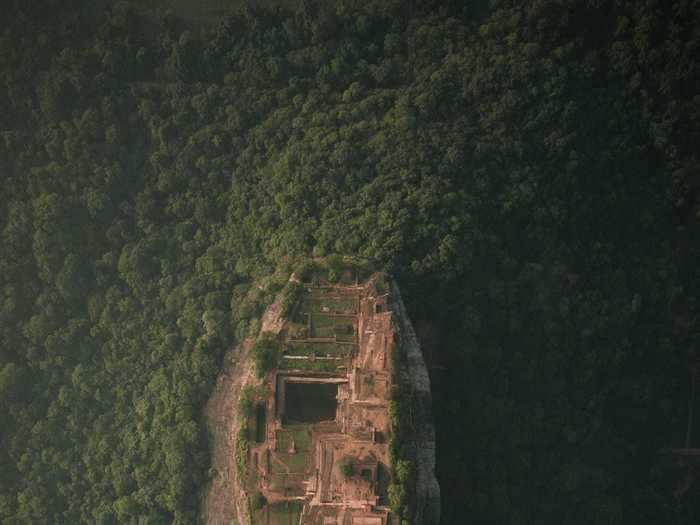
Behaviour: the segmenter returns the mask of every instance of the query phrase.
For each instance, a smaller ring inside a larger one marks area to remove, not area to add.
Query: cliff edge
[[[432,414],[432,401],[429,375],[418,340],[402,300],[398,285],[392,280],[393,302],[399,327],[399,342],[404,348],[406,359],[399,362],[399,379],[403,388],[409,392],[413,411],[414,438],[412,444],[412,454],[415,459],[416,469],[415,494],[415,510],[412,522],[417,525],[439,524],[440,520],[440,488],[435,474],[436,454],[436,445],[435,432]]]

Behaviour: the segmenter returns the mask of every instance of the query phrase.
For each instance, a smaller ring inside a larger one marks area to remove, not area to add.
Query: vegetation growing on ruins
[[[228,347],[260,329],[259,315],[288,278],[288,263],[313,255],[356,253],[374,260],[397,277],[435,376],[435,410],[444,523],[698,523],[700,501],[697,482],[677,501],[670,495],[684,473],[656,469],[657,450],[685,440],[690,361],[698,346],[699,273],[697,60],[700,22],[697,1],[397,1],[299,2],[292,12],[247,8],[206,28],[144,7],[158,2],[74,2],[9,0],[0,19],[0,468],[0,521],[10,523],[194,523],[209,465],[207,435],[200,415]]]
[[[239,399],[238,404],[238,409],[241,414],[246,417],[250,417],[253,413],[254,403],[254,390],[252,386],[247,386],[242,389]]]
[[[238,470],[238,475],[243,479],[246,475],[248,465],[247,461],[248,459],[248,455],[250,435],[247,420],[244,420],[239,430],[235,440],[235,453]]]
[[[304,290],[303,284],[295,281],[289,281],[283,290],[280,316],[286,317],[290,316],[292,308],[299,302],[301,295]]]
[[[251,498],[251,506],[254,511],[260,510],[266,505],[267,501],[264,495],[260,492],[256,492]]]
[[[353,469],[352,458],[348,457],[343,457],[338,464],[338,468],[340,472],[345,478],[350,478],[353,474]]]
[[[391,483],[388,488],[388,497],[390,506],[401,520],[406,520],[413,515],[412,506],[416,500],[410,496],[415,488],[410,475],[411,471],[411,461],[415,452],[412,443],[416,437],[409,423],[408,408],[406,404],[411,401],[406,394],[406,386],[402,383],[399,371],[406,358],[405,349],[401,343],[396,345],[396,350],[392,355],[392,368],[394,389],[387,408],[392,430],[389,440],[389,447],[391,474]]]
[[[255,362],[256,373],[259,378],[263,378],[267,372],[277,367],[283,350],[283,346],[276,338],[273,334],[268,334],[264,333],[256,342],[253,348],[253,355]]]

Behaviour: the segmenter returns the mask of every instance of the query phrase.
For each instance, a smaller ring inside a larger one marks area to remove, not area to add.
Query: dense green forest
[[[495,0],[488,2],[388,1],[284,2],[290,8],[243,8],[208,24],[193,23],[148,2],[8,1],[0,18],[0,523],[197,523],[201,490],[211,473],[202,410],[228,347],[259,328],[258,318],[296,260],[310,255],[355,254],[372,259],[397,278],[432,368],[443,524],[695,524],[700,520],[700,483],[673,497],[684,470],[660,468],[658,449],[685,445],[691,363],[698,353],[700,74],[700,3],[696,0]]]

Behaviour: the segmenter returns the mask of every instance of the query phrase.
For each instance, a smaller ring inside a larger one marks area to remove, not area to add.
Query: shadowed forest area
[[[679,491],[687,470],[660,462],[660,448],[700,445],[700,425],[686,444],[692,365],[698,358],[700,76],[698,70],[700,3],[696,0],[561,0],[284,2],[285,8],[241,8],[226,15],[226,2],[214,2],[201,20],[187,10],[168,12],[153,2],[8,1],[0,24],[0,523],[197,523],[202,489],[212,475],[203,410],[228,347],[258,329],[262,310],[285,283],[291,265],[310,255],[354,254],[371,259],[396,277],[431,367],[444,524],[696,524],[700,518],[700,480]]]

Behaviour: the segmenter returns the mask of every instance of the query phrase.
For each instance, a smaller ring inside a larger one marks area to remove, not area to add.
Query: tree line
[[[508,523],[696,523],[698,486],[691,486],[679,501],[671,496],[677,473],[656,467],[657,449],[683,443],[688,410],[688,362],[697,350],[698,273],[697,94],[698,1],[480,2],[395,1],[303,2],[291,7],[241,7],[209,27],[197,26],[166,11],[125,2],[103,8],[78,2],[71,11],[56,1],[12,2],[0,24],[0,233],[0,429],[0,520],[9,523],[195,523],[209,467],[208,442],[202,412],[227,347],[258,329],[262,309],[283,286],[293,263],[311,255],[354,254],[370,259],[396,276],[433,371],[443,522]]]

